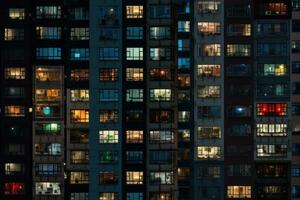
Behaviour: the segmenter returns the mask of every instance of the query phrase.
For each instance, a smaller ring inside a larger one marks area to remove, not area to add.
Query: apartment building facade
[[[88,198],[88,126],[89,114],[88,110],[89,92],[88,88],[89,52],[89,2],[72,0],[68,1],[35,1],[1,1],[1,8],[1,147],[1,188],[0,199],[77,199]]]
[[[1,139],[0,158],[0,199],[133,200],[180,200],[201,199],[209,200],[236,199],[300,199],[299,83],[300,21],[299,14],[300,0],[161,0],[55,0],[51,1],[39,0],[3,0],[0,4],[0,60],[1,68],[0,113]]]

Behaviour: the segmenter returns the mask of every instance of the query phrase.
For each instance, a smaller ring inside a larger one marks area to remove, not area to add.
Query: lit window
[[[198,3],[197,7],[199,12],[202,13],[212,14],[213,13],[217,13],[221,11],[221,1],[217,0],[198,0],[198,2],[196,3]]]
[[[36,101],[59,101],[61,97],[61,93],[60,89],[36,89],[35,91],[35,95]]]
[[[74,102],[82,101],[84,102],[89,101],[89,90],[83,89],[74,89],[70,90],[71,97],[71,101]]]
[[[99,199],[100,200],[118,200],[118,193],[114,192],[100,192]]]
[[[178,132],[178,142],[190,142],[191,137],[190,134],[190,130],[188,129],[179,129]]]
[[[220,35],[221,33],[221,27],[220,23],[216,22],[198,22],[198,33],[200,33],[202,35]]]
[[[109,123],[117,123],[118,121],[118,111],[116,110],[100,110],[100,123],[106,124]]]
[[[143,68],[126,68],[126,81],[143,81]]]
[[[8,41],[13,40],[23,40],[24,38],[24,29],[19,29],[5,28],[4,31],[5,35],[4,36],[4,40]]]
[[[119,137],[118,133],[119,134],[117,130],[103,130],[99,131],[99,141],[101,145],[101,143],[104,144],[115,144],[119,142]]]
[[[143,131],[141,130],[127,130],[126,133],[126,143],[143,143]]]
[[[188,39],[178,39],[178,51],[189,51],[190,49],[190,40]]]
[[[190,21],[178,21],[178,32],[190,32]]]
[[[117,81],[118,79],[118,69],[116,68],[101,68],[100,71],[100,81]]]
[[[227,186],[227,197],[230,198],[236,198],[240,199],[241,198],[251,198],[251,186]]]
[[[99,179],[100,177],[100,185],[105,185],[118,184],[118,174],[117,176],[116,172],[112,171],[113,172],[100,172]]]
[[[210,65],[206,64],[208,65],[198,65],[197,70],[197,72],[198,76],[209,77],[220,77],[221,75],[221,65]]]
[[[19,163],[5,163],[5,175],[22,175],[24,172],[24,165]]]
[[[250,56],[251,54],[251,45],[245,44],[228,44],[227,47],[227,56]]]
[[[129,185],[138,185],[143,184],[143,172],[141,171],[127,171],[126,174],[126,184]]]
[[[153,81],[164,81],[171,80],[172,76],[172,74],[170,70],[171,69],[163,68],[151,68],[149,72],[150,76],[150,80]]]
[[[287,152],[288,148],[286,144],[274,144],[270,145],[266,144],[265,145],[261,144],[256,146],[257,156],[258,157],[283,157],[287,156]]]
[[[287,75],[287,65],[285,64],[262,64],[260,67],[260,71],[264,71],[260,73],[263,75],[264,76],[282,76]]]
[[[71,28],[70,33],[70,39],[73,40],[89,40],[89,28],[79,28],[75,27],[77,28]]]
[[[273,137],[280,136],[286,136],[287,134],[287,124],[256,124],[256,132],[257,136],[269,136]]]
[[[197,149],[197,158],[200,159],[220,159],[221,157],[221,148],[217,146],[198,146]]]
[[[133,5],[129,5],[131,6],[126,6],[126,17],[131,19],[132,18],[143,18],[143,6]]]
[[[42,40],[48,39],[50,40],[57,39],[61,39],[61,27],[36,27],[36,38]]]
[[[51,66],[51,68],[44,66],[36,66],[35,75],[36,80],[39,81],[45,82],[60,81],[61,79],[61,75],[62,73],[60,69],[58,68],[59,66],[56,68],[53,67],[55,66]]]
[[[7,117],[24,117],[25,115],[25,107],[23,106],[12,105],[8,106],[5,106],[5,110],[4,110],[6,118]]]
[[[21,8],[10,8],[9,11],[9,18],[12,19],[17,20],[21,20],[25,19],[25,9]]]
[[[126,92],[126,102],[143,102],[143,89],[127,89]]]
[[[25,68],[17,68],[14,67],[10,68],[5,68],[5,79],[11,79],[24,80],[26,76],[25,77],[26,73]]]
[[[55,123],[36,123],[35,126],[35,133],[38,135],[44,135],[42,134],[56,135],[60,134],[61,128],[61,124]]]
[[[39,19],[60,19],[61,17],[61,6],[37,6],[36,9],[36,18]]]
[[[197,94],[198,98],[217,98],[221,96],[221,90],[220,86],[210,85],[199,85],[197,89]]]
[[[5,186],[4,194],[7,195],[21,195],[25,193],[25,184],[20,182],[9,182],[7,183],[6,181]]]
[[[287,114],[287,104],[283,103],[260,103],[256,105],[257,116],[286,116]]]
[[[287,3],[263,3],[265,4],[261,4],[263,5],[263,9],[264,13],[263,14],[268,16],[285,15],[287,14],[287,10],[288,8]]]
[[[62,148],[60,143],[39,143],[34,145],[35,151],[35,155],[45,155],[56,156],[60,156],[62,152]]]
[[[165,172],[150,172],[150,179],[149,181],[151,185],[170,185],[174,183],[174,173],[171,171],[167,171]]]
[[[133,47],[129,47],[131,48],[126,48],[126,60],[143,60],[143,48]]]
[[[38,195],[48,195],[46,196],[53,195],[61,195],[61,184],[57,182],[36,182],[35,185],[35,194]]]
[[[85,109],[71,109],[71,122],[74,123],[88,123],[89,121],[89,110]]]
[[[89,182],[88,178],[89,176],[88,172],[78,171],[74,172],[76,171],[71,171],[70,174],[70,184],[88,184]]]
[[[168,144],[174,143],[174,133],[173,131],[165,130],[150,130],[150,136],[149,143],[154,144],[158,144],[160,143],[165,144],[163,143]]]
[[[71,153],[71,163],[74,164],[87,164],[88,162],[88,151],[82,151],[76,150],[72,150]]]
[[[189,122],[190,118],[190,111],[178,111],[178,122],[182,123],[186,123]]]
[[[221,127],[216,127],[218,126],[212,127],[207,127],[199,126],[197,131],[198,137],[199,140],[204,139],[220,139],[221,137]]]
[[[150,39],[153,40],[164,40],[171,39],[171,27],[150,27],[150,33],[149,31],[150,37]]]
[[[251,24],[228,24],[227,29],[227,36],[251,36]]]
[[[171,89],[150,89],[150,101],[172,101],[173,99],[173,94]]]
[[[170,48],[150,48],[150,60],[154,61],[163,60],[171,60],[172,53],[172,49]]]
[[[70,80],[73,81],[87,81],[89,77],[89,70],[87,69],[71,69],[70,76]]]
[[[199,55],[202,56],[214,57],[215,56],[221,56],[221,44],[201,44],[199,47]]]

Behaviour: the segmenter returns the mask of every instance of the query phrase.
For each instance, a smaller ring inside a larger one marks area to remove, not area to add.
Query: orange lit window
[[[260,103],[256,105],[257,109],[257,115],[260,116],[283,116],[287,115],[287,104],[283,103]]]
[[[109,69],[103,68],[101,69],[100,70],[100,81],[117,81],[118,79],[118,69],[114,68]]]
[[[24,183],[15,182],[11,182],[9,183],[5,183],[5,195],[17,195],[24,194],[25,188],[25,187]]]
[[[287,4],[283,3],[267,3],[269,4],[265,4],[265,15],[286,15],[287,13]]]
[[[13,105],[9,105],[11,106],[5,106],[5,116],[14,117],[21,117],[25,116],[25,107],[21,106]]]
[[[78,109],[74,110],[71,110],[71,122],[76,123],[88,123],[89,121],[89,111],[85,109]]]
[[[143,131],[141,130],[127,130],[126,133],[126,143],[143,143]]]

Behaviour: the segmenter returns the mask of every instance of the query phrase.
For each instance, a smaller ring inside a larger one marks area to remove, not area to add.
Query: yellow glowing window
[[[198,146],[197,149],[197,157],[200,159],[219,159],[221,156],[221,148],[217,146]]]
[[[5,68],[5,79],[25,79],[25,68],[21,68],[14,67],[10,68]]]
[[[60,81],[61,79],[61,73],[60,69],[54,69],[39,67],[37,67],[35,71],[35,76],[36,80],[41,81]]]
[[[143,6],[133,5],[129,5],[131,6],[126,6],[126,14],[127,18],[143,18]]]
[[[25,17],[25,10],[22,8],[10,8],[9,11],[9,17],[10,19],[19,20],[23,20]]]
[[[86,109],[73,109],[75,110],[71,110],[71,122],[76,123],[88,123],[89,121],[89,111]]]
[[[70,173],[70,183],[73,184],[87,184],[88,182],[88,172],[81,172],[83,171],[75,172],[74,171]]]
[[[72,90],[70,91],[71,95],[71,101],[89,101],[89,90],[81,89],[74,89],[76,90]]]
[[[143,79],[143,68],[126,68],[126,81],[142,81]]]
[[[126,174],[126,184],[132,184],[136,185],[139,184],[143,184],[143,172],[141,171],[127,171]]]
[[[230,198],[236,198],[240,199],[241,198],[251,198],[251,186],[227,186],[227,197]]]

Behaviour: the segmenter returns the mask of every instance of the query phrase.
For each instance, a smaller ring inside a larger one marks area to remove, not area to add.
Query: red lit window
[[[17,195],[24,194],[25,188],[25,187],[24,183],[14,182],[10,182],[12,183],[5,183],[5,195]]]
[[[257,104],[257,115],[260,116],[285,116],[287,113],[287,104],[283,103],[259,103],[261,104]]]

